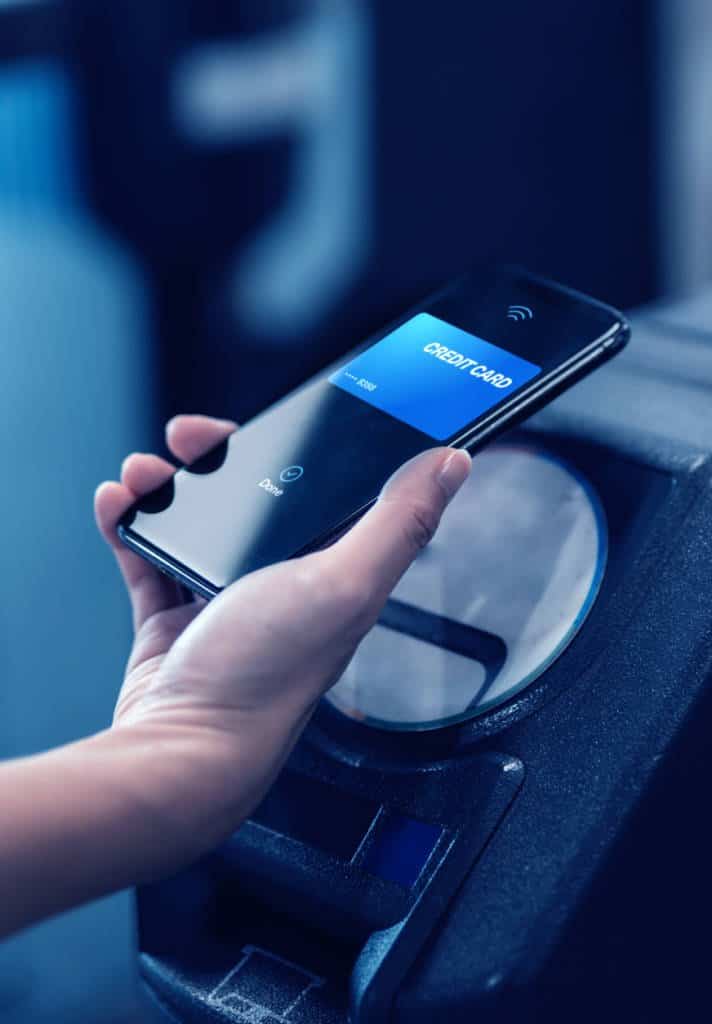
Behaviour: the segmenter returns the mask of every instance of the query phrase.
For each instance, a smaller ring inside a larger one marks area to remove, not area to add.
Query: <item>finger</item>
[[[132,453],[123,461],[121,469],[121,483],[129,489],[136,498],[153,491],[167,481],[176,471],[175,465],[157,455],[141,453]]]
[[[154,456],[142,455],[133,455],[126,460],[122,469],[122,482],[106,482],[98,488],[95,498],[95,513],[99,530],[112,548],[126,585],[131,603],[134,627],[137,631],[152,614],[182,603],[178,587],[149,563],[126,547],[119,539],[116,528],[121,517],[141,494],[160,486],[173,472],[173,467],[169,463]],[[127,480],[133,485],[128,487]]]
[[[174,471],[174,467],[166,461],[155,456],[134,453],[125,459],[122,468],[122,482],[118,483],[113,481],[103,483],[97,490],[95,498],[95,509],[98,528],[107,542],[113,547],[121,546],[116,530],[118,522],[130,505],[140,496],[161,485]]]
[[[171,452],[182,462],[188,464],[218,444],[237,429],[237,424],[229,420],[216,419],[200,415],[179,415],[170,420],[166,426],[166,441]]]
[[[121,549],[121,544],[116,531],[117,523],[135,499],[134,495],[120,483],[115,481],[106,481],[97,488],[94,499],[95,518],[100,532],[107,543],[114,549]]]
[[[376,503],[350,531],[321,555],[342,579],[350,579],[355,587],[371,597],[377,611],[402,575],[435,532],[445,509],[469,475],[472,463],[469,454],[462,450],[440,448],[425,452],[407,463],[389,480]]]
[[[125,512],[136,500],[136,495],[122,484],[112,481],[101,484],[95,495],[95,515],[100,532],[112,548],[126,585],[131,603],[134,629],[138,630],[149,617],[156,612],[180,603],[177,586],[146,561],[126,547],[119,538],[116,531],[116,525]]]

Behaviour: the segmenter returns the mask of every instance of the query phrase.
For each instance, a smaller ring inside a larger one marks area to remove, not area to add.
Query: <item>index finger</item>
[[[237,429],[237,425],[234,421],[214,418],[201,415],[192,415],[182,414],[172,418],[166,425],[166,441],[170,450],[181,462],[189,464],[222,441]]]

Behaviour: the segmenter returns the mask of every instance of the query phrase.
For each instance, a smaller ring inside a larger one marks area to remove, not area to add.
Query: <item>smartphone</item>
[[[122,519],[118,533],[129,547],[195,592],[209,598],[247,572],[327,546],[368,509],[391,474],[408,459],[429,448],[444,445],[475,451],[518,423],[621,350],[630,333],[622,314],[581,294],[518,269],[488,269],[471,272],[420,303],[349,356],[267,410],[197,461],[179,469],[168,483],[139,500]]]

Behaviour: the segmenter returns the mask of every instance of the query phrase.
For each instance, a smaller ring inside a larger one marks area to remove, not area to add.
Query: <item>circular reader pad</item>
[[[349,667],[325,699],[345,715],[382,729],[403,730],[435,729],[480,715],[504,702],[539,677],[566,648],[584,622],[600,588],[607,556],[607,527],[599,499],[586,480],[562,460],[543,449],[500,442],[475,456],[470,478],[447,511],[437,535],[398,584],[379,621],[361,645]]]

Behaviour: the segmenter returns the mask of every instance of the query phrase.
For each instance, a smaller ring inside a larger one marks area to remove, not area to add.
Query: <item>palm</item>
[[[152,615],[141,625],[135,637],[128,663],[125,677],[117,703],[114,716],[117,722],[131,711],[133,707],[145,697],[174,642],[200,610],[198,604],[181,604]]]

